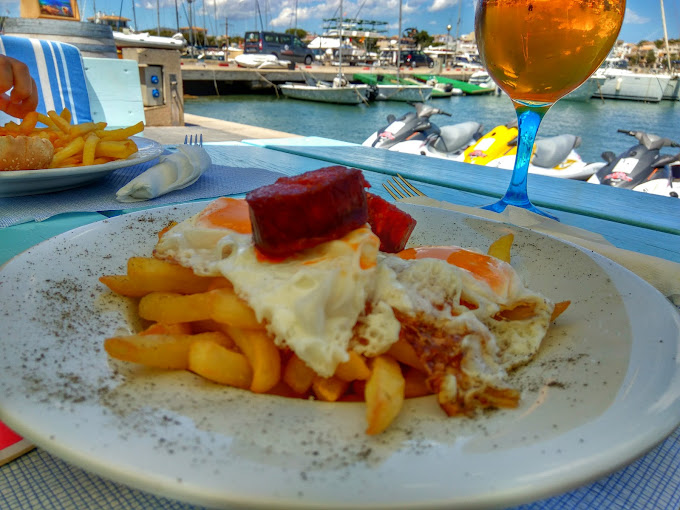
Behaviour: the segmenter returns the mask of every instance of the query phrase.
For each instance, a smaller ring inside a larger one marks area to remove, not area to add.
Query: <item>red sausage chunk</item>
[[[416,220],[408,214],[397,207],[378,196],[367,192],[368,216],[368,221],[374,234],[378,236],[380,240],[380,251],[388,253],[396,253],[403,250],[410,236],[416,225]]]
[[[332,166],[291,177],[281,177],[273,184],[259,188],[247,194],[246,199],[249,205],[254,244],[263,254],[273,257],[286,257],[296,252],[330,240],[337,239],[366,223],[368,217],[365,187],[370,187],[360,170],[341,166]]]

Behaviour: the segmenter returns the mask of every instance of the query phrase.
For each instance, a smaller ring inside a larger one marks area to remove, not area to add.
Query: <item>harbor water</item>
[[[335,105],[290,99],[271,95],[256,95],[252,94],[185,98],[185,111],[188,113],[306,136],[318,136],[362,144],[374,131],[387,125],[386,117],[390,113],[398,117],[414,109],[409,104],[391,101],[372,102],[368,105]],[[680,142],[680,102],[664,101],[657,103],[646,103],[629,101],[593,99],[587,102],[573,101],[558,101],[545,116],[539,131],[538,138],[568,133],[582,137],[582,142],[577,151],[586,162],[601,161],[601,152],[610,151],[618,154],[637,142],[634,138],[618,133],[618,129],[645,131]],[[440,115],[433,117],[432,121],[439,126],[472,120],[482,123],[486,132],[501,124],[506,124],[516,118],[510,99],[506,96],[482,96],[460,96],[430,100],[430,104],[451,113],[451,117]],[[666,148],[663,152],[674,153],[677,149]]]

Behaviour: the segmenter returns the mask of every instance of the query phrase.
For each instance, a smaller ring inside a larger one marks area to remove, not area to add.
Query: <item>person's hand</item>
[[[0,109],[13,117],[23,118],[30,112],[35,110],[38,104],[39,99],[38,94],[38,89],[35,82],[31,76],[28,68],[25,64],[13,58],[2,55],[0,55]],[[11,94],[7,93],[11,88]]]

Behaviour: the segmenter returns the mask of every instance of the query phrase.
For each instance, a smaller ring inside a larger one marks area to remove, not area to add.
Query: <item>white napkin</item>
[[[405,203],[441,208],[516,225],[553,236],[581,246],[598,253],[625,267],[639,276],[658,289],[662,294],[670,299],[676,306],[680,306],[680,264],[668,260],[615,247],[600,235],[589,231],[567,225],[520,208],[510,206],[502,213],[497,213],[483,209],[456,205],[446,202],[438,201],[422,196],[398,200]]]
[[[211,164],[211,158],[202,147],[195,145],[177,145],[177,152],[159,158],[159,163],[133,179],[116,192],[116,199],[121,202],[134,202],[148,200],[188,186],[195,182]]]

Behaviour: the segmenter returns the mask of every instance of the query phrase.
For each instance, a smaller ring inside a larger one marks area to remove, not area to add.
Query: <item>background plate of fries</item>
[[[445,210],[401,204],[419,222],[409,244],[452,244],[484,250],[503,234],[514,233],[511,262],[528,286],[555,300],[571,300],[571,305],[551,329],[534,361],[513,373],[511,382],[523,392],[519,408],[485,412],[473,418],[446,418],[433,397],[407,399],[400,415],[383,434],[366,435],[363,402],[332,403],[265,395],[211,383],[189,372],[152,369],[108,358],[103,346],[104,338],[139,331],[143,326],[135,316],[136,300],[114,295],[97,280],[101,274],[123,274],[129,257],[150,255],[160,230],[201,210],[204,202],[141,211],[78,228],[37,245],[7,263],[0,271],[0,331],[0,388],[0,420],[40,447],[92,472],[149,492],[211,507],[286,508],[501,508],[549,496],[589,482],[629,463],[670,434],[680,421],[680,368],[676,360],[680,341],[680,318],[663,296],[637,276],[605,258],[554,238]]]
[[[156,141],[141,137],[131,137],[130,139],[137,145],[138,151],[123,159],[118,159],[101,164],[32,170],[0,171],[0,197],[9,197],[29,195],[60,191],[73,188],[87,184],[101,178],[115,170],[147,162],[159,156],[163,150],[163,146]]]

